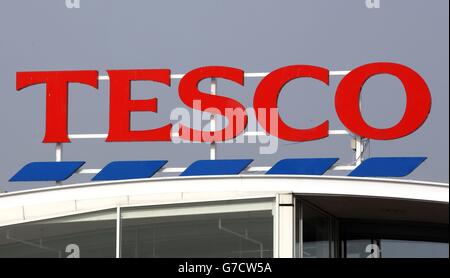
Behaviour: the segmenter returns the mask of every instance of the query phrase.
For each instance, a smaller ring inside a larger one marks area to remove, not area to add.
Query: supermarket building
[[[211,143],[210,160],[200,160],[182,168],[165,168],[166,161],[115,161],[100,169],[83,169],[84,162],[62,160],[62,143],[56,143],[56,162],[36,162],[25,165],[10,181],[29,181],[44,180],[57,182],[56,186],[0,194],[0,257],[190,257],[207,257],[260,258],[275,257],[330,258],[449,257],[448,214],[449,184],[398,179],[408,175],[424,161],[425,157],[363,157],[366,139],[355,135],[346,130],[335,130],[329,134],[350,136],[355,157],[353,165],[339,165],[336,158],[290,158],[281,160],[273,165],[261,167],[251,165],[252,159],[220,159],[216,157],[216,143]],[[58,183],[75,174],[96,174],[92,182],[62,185]],[[107,138],[105,134],[72,134],[71,139]],[[153,177],[156,173],[181,173],[178,177]],[[348,176],[334,176],[332,171],[350,171]],[[211,81],[211,92],[215,94],[217,85],[214,77]],[[337,76],[347,72],[335,72]],[[175,75],[170,78],[183,78]]]

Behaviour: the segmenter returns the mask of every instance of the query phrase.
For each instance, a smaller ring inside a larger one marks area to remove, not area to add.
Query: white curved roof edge
[[[183,176],[161,177],[155,177],[143,179],[116,180],[112,181],[103,181],[71,184],[57,185],[31,189],[14,191],[12,192],[0,193],[0,198],[7,196],[25,194],[36,192],[59,190],[82,187],[101,185],[111,185],[116,184],[131,183],[154,182],[163,181],[203,179],[225,179],[248,178],[258,178],[271,179],[275,178],[294,179],[306,179],[329,180],[340,180],[363,181],[373,181],[385,183],[395,183],[410,184],[443,187],[449,187],[449,183],[447,183],[400,179],[378,178],[364,177],[337,176],[298,175],[254,175],[248,174],[240,175],[224,175],[216,176],[212,175],[198,176]]]
[[[272,198],[281,193],[290,193],[308,195],[345,196],[411,200],[422,202],[449,204],[449,184],[439,183],[385,179],[323,176],[265,175],[235,175],[229,176],[171,177],[107,182],[98,182],[59,186],[7,193],[0,195],[0,226],[4,226],[100,210],[123,207],[158,205],[229,200]]]

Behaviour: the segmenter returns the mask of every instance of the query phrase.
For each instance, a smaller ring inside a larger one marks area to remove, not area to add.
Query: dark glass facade
[[[276,256],[276,242],[284,235],[275,231],[281,227],[292,226],[284,221],[295,221],[294,229],[295,239],[293,243],[296,257],[311,258],[331,258],[335,257],[356,258],[449,258],[448,223],[437,223],[414,221],[371,219],[353,219],[337,217],[332,213],[300,197],[295,198],[294,217],[286,218],[276,226],[276,204],[274,199],[270,198],[260,200],[252,199],[211,202],[129,207],[85,213],[32,222],[0,227],[0,257],[120,257],[141,258],[190,257],[263,258]]]

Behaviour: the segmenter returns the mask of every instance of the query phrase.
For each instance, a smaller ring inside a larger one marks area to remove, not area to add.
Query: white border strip
[[[106,139],[108,134],[69,134],[69,139]],[[266,132],[262,131],[247,131],[243,133],[243,135],[248,137],[253,136],[269,136]],[[351,134],[349,131],[345,130],[329,130],[329,135],[347,135]],[[172,138],[173,137],[179,137],[179,133],[171,133]]]
[[[254,72],[252,73],[244,73],[244,77],[249,78],[259,78],[267,76],[270,72]],[[329,71],[329,75],[332,76],[344,76],[346,75],[351,71],[347,70],[342,70],[338,71]],[[184,77],[186,75],[184,74],[171,74],[170,77],[172,79],[180,79]],[[103,81],[109,80],[109,76],[107,75],[100,75],[99,77],[98,75],[98,80]]]

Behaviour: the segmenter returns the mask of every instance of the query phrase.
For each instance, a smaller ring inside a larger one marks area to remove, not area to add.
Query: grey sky
[[[49,0],[33,1],[17,0],[2,2],[0,10],[0,123],[2,135],[0,139],[0,191],[18,190],[53,184],[31,183],[9,183],[8,179],[25,164],[32,161],[54,161],[54,144],[41,144],[44,131],[45,102],[44,86],[39,85],[17,92],[15,88],[15,75],[16,71],[96,69],[103,75],[107,69],[144,68],[169,68],[174,73],[183,73],[197,67],[208,65],[221,65],[237,67],[249,72],[270,71],[279,67],[294,64],[308,64],[326,67],[332,70],[347,70],[374,61],[390,61],[407,65],[422,75],[430,88],[433,100],[430,116],[423,126],[412,135],[395,141],[371,141],[370,156],[427,156],[428,158],[408,179],[449,182],[449,0],[382,0],[380,9],[367,9],[364,0],[327,1],[323,0],[287,1],[254,0],[242,1],[196,1],[156,1],[82,0],[80,9],[67,9],[64,0]],[[208,144],[138,143],[106,143],[101,140],[82,141],[78,140],[64,146],[64,160],[86,160],[88,168],[100,168],[111,160],[168,159],[170,166],[185,166],[198,159],[208,159]],[[328,119],[332,130],[343,128],[334,111],[334,92],[340,78],[332,76],[329,88],[314,80],[297,80],[286,86],[279,103],[283,119],[292,126],[309,127]],[[281,141],[277,154],[259,155],[257,144],[219,144],[218,158],[254,158],[253,166],[267,166],[282,158],[295,157],[340,157],[340,163],[350,163],[352,158],[348,136],[332,136],[320,141],[297,144]],[[70,85],[69,129],[71,133],[103,133],[108,131],[108,84],[101,81],[99,91],[80,85]],[[363,112],[368,122],[380,127],[393,125],[401,118],[405,103],[403,89],[399,81],[389,76],[377,76],[367,83],[363,92]],[[168,122],[171,109],[182,106],[177,94],[178,82],[173,81],[170,89],[160,85],[139,82],[133,86],[133,97],[144,98],[156,95],[159,99],[159,114],[141,113],[133,116],[133,128],[142,129],[156,127]],[[251,106],[254,90],[260,79],[248,79],[244,87],[219,79],[218,93],[237,99],[247,107]],[[91,176],[71,178],[67,183],[87,181]]]

